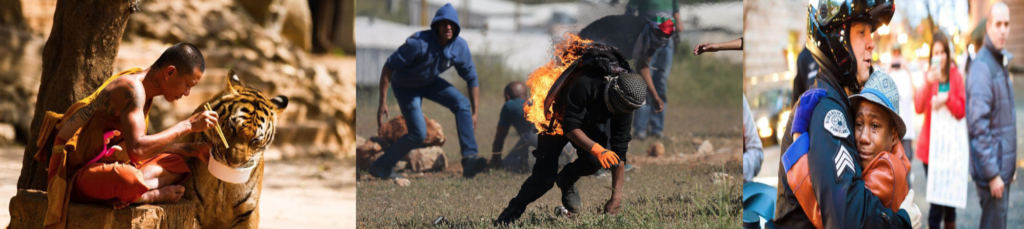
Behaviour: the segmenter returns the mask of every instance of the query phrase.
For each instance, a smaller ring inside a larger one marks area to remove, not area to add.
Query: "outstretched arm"
[[[720,43],[706,43],[700,44],[695,47],[693,51],[693,55],[700,55],[707,52],[714,52],[728,50],[743,50],[743,38],[739,38],[734,40]]]
[[[108,107],[108,111],[118,111],[110,113],[120,114],[124,142],[122,146],[133,160],[150,158],[177,138],[189,133],[204,131],[214,127],[217,123],[217,114],[212,111],[205,111],[196,113],[188,119],[180,122],[165,130],[152,135],[146,135],[146,119],[143,109],[146,99],[141,83],[129,83],[116,87],[107,94],[110,98],[109,102],[113,105]]]
[[[497,128],[494,140],[492,146],[492,152],[500,154],[503,150],[504,140],[506,138],[509,131],[509,127],[505,126],[501,126],[500,123],[497,127]]]

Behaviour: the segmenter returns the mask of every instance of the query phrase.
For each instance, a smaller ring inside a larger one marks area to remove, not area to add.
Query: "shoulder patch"
[[[836,173],[836,180],[838,181],[846,170],[854,171],[853,159],[848,151],[844,146],[840,144],[840,147],[834,158],[834,161]]]
[[[830,132],[831,132],[833,136],[841,138],[845,138],[849,136],[850,132],[846,122],[846,120],[842,112],[836,109],[832,109],[827,112],[824,121],[824,128]]]

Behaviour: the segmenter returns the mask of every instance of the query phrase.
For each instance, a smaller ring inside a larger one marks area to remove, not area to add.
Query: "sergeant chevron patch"
[[[834,158],[834,162],[836,171],[836,180],[838,181],[842,176],[844,172],[848,169],[853,172],[854,168],[854,162],[847,149],[841,144],[839,150]]]

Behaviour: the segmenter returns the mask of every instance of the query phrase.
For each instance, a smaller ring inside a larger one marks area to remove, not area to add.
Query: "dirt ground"
[[[266,163],[262,195],[260,200],[261,228],[354,228],[356,221],[356,189],[354,160],[343,160],[308,158],[281,161],[270,161]],[[9,201],[16,193],[17,180],[20,173],[23,148],[17,147],[0,148],[0,225],[6,225],[10,222]]]
[[[633,141],[630,146],[629,161],[636,169],[627,172],[627,180],[624,186],[623,215],[607,218],[600,213],[610,194],[611,182],[610,176],[582,178],[579,185],[586,210],[575,220],[554,218],[553,209],[560,204],[560,193],[555,188],[529,207],[517,226],[528,227],[699,227],[729,227],[739,224],[741,209],[741,166],[742,145],[740,134],[740,113],[731,108],[673,106],[667,109],[669,126],[663,139],[650,138],[645,141]],[[400,187],[389,182],[363,176],[357,185],[359,199],[357,210],[359,228],[403,227],[487,227],[515,195],[528,175],[495,170],[471,180],[461,178],[457,138],[453,130],[446,130],[449,141],[444,147],[450,166],[445,172],[421,174],[404,174],[411,178],[412,186]],[[481,152],[489,151],[494,132],[492,125],[497,122],[496,109],[480,109],[479,121],[481,127],[476,136]],[[444,126],[454,126],[454,118],[437,104],[426,104],[425,112]],[[659,158],[646,157],[648,146],[661,141],[666,147],[666,156]],[[357,109],[357,117],[374,117],[376,107],[360,105]],[[370,136],[376,131],[375,125],[357,125],[357,133]],[[703,140],[708,140],[715,148],[710,152],[698,153],[697,148]],[[507,137],[506,149],[511,147],[517,137]],[[446,217],[438,226],[432,223],[439,217]],[[480,104],[494,104],[485,100]],[[397,107],[392,107],[392,112],[397,113]]]
[[[560,205],[558,188],[553,188],[544,196],[529,206],[526,212],[514,227],[567,227],[660,228],[731,227],[739,224],[741,209],[741,179],[737,176],[722,174],[738,174],[742,169],[740,162],[727,154],[719,154],[701,159],[691,158],[699,163],[673,163],[651,164],[634,162],[635,169],[627,172],[623,190],[622,213],[617,216],[602,215],[604,203],[610,195],[611,179],[609,175],[584,177],[578,184],[584,206],[582,213],[573,219],[561,218],[554,214],[555,207]],[[359,202],[357,206],[359,228],[410,227],[488,227],[517,192],[528,174],[519,174],[502,171],[493,171],[470,179],[461,178],[458,173],[441,173],[413,178],[410,187],[398,187],[390,182],[374,179],[358,182]],[[445,218],[435,224],[439,217]]]

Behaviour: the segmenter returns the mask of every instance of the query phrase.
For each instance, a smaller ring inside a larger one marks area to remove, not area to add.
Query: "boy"
[[[860,93],[850,96],[850,100],[854,107],[855,114],[854,133],[859,153],[859,166],[863,167],[863,177],[866,187],[887,207],[897,212],[903,200],[912,197],[909,193],[909,185],[906,179],[910,169],[910,163],[904,152],[901,140],[906,133],[906,125],[898,113],[899,107],[899,96],[894,82],[889,76],[882,74],[873,74],[867,81]],[[808,137],[799,135],[805,133],[811,110],[805,108],[812,108],[825,93],[824,89],[812,89],[801,96],[793,125],[796,140],[787,150],[783,157],[783,162],[792,187],[808,177],[805,170],[794,168],[794,164],[803,163],[808,145]],[[805,202],[801,201],[808,216],[816,226],[821,224],[821,212],[812,210],[817,203],[816,201]],[[810,188],[796,188],[798,198],[813,196]]]

